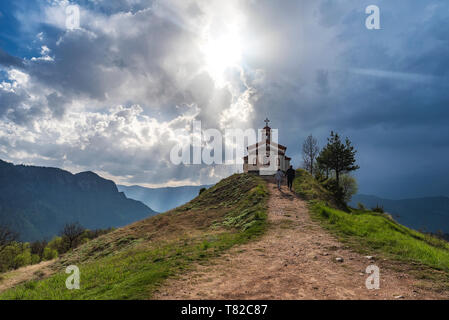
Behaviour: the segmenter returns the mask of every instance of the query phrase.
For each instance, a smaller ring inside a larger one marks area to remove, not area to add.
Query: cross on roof
[[[265,121],[267,128],[270,121],[268,118],[265,120],[264,119],[264,123]]]

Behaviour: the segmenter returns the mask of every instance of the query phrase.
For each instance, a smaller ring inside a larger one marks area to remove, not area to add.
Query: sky
[[[284,145],[295,166],[302,166],[301,144],[312,133],[323,147],[332,130],[350,138],[357,150],[359,192],[395,199],[413,197],[449,195],[449,2],[445,0],[349,0],[345,1],[315,0],[278,1],[266,0],[78,0],[0,0],[0,159],[18,164],[58,167],[74,172],[90,170],[123,185],[168,186],[212,184],[240,169],[234,165],[175,165],[170,160],[170,150],[185,139],[178,130],[188,128],[194,120],[201,121],[203,129],[215,129],[221,132],[233,128],[262,128],[266,117],[271,120],[270,125],[279,130],[279,142]],[[370,30],[365,27],[366,9],[371,4],[380,8],[380,30]],[[80,28],[67,28],[67,6],[77,5],[80,11]]]

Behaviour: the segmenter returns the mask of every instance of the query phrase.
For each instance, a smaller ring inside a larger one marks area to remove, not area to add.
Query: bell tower
[[[266,144],[269,145],[271,140],[271,129],[268,124],[269,124],[270,121],[267,117],[267,119],[263,121],[267,124],[266,125],[263,130],[262,133],[262,138],[265,139]]]

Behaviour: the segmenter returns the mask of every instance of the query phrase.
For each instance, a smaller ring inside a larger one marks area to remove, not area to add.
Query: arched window
[[[278,156],[277,161],[277,166],[280,166],[280,159]]]

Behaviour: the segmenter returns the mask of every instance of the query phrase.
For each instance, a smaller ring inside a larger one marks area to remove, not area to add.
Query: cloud
[[[280,128],[280,142],[288,146],[288,154],[293,155],[295,164],[299,165],[301,142],[311,132],[323,143],[332,129],[352,138],[359,149],[361,191],[368,193],[394,192],[403,189],[397,196],[419,193],[422,188],[430,187],[429,178],[426,186],[403,185],[403,181],[411,181],[413,175],[423,176],[434,165],[432,191],[444,193],[448,175],[440,173],[449,145],[447,140],[449,55],[447,24],[449,4],[441,1],[379,1],[382,31],[369,31],[364,26],[366,1],[283,1],[281,5],[270,0],[242,1],[173,0],[166,2],[127,0],[76,1],[81,10],[81,30],[65,31],[65,8],[69,2],[52,0],[16,13],[24,39],[29,39],[18,52],[27,52],[21,59],[0,48],[0,64],[5,75],[0,84],[0,157],[17,162],[58,166],[74,170],[93,170],[124,183],[137,183],[150,185],[212,183],[237,169],[231,167],[173,166],[168,159],[171,146],[187,137],[175,136],[175,129],[188,127],[190,120],[201,120],[204,128],[259,128],[268,115],[274,128]],[[236,27],[241,51],[229,51],[242,59],[239,65],[211,68],[204,49],[207,39],[215,39]],[[394,176],[395,183],[380,183]]]
[[[22,59],[15,57],[11,55],[6,52],[1,48],[0,49],[0,65],[2,65],[6,67],[23,67],[23,63]]]

